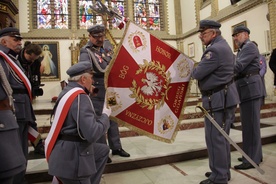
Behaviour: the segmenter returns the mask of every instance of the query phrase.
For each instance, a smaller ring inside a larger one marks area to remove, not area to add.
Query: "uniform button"
[[[89,151],[87,151],[87,154],[89,154]]]
[[[0,128],[4,128],[6,126],[4,124],[0,124]]]

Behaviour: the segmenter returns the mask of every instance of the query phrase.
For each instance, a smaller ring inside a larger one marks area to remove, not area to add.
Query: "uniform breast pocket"
[[[261,90],[260,87],[257,82],[253,81],[248,81],[248,82],[240,84],[239,85],[240,93],[240,97],[241,101],[244,101],[260,97]]]
[[[14,102],[15,106],[15,113],[17,120],[23,120],[27,117],[25,115],[26,113],[25,104],[26,102],[24,98],[18,98],[17,100],[16,98]]]
[[[95,166],[94,152],[93,147],[94,146],[85,144],[86,145],[81,145],[80,148],[79,162],[78,171],[78,177],[88,177],[92,175],[92,174],[96,172],[96,164]]]

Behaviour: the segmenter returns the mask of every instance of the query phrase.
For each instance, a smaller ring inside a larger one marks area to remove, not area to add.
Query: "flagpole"
[[[235,147],[237,151],[239,151],[246,160],[250,162],[250,164],[252,164],[257,170],[260,174],[264,174],[265,173],[251,158],[236,144],[229,136],[219,125],[207,111],[201,106],[196,106],[197,109],[198,107],[211,122],[223,136],[227,139],[229,143]]]

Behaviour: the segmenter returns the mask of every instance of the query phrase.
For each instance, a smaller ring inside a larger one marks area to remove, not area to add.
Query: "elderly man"
[[[199,87],[202,94],[203,107],[208,110],[210,114],[228,135],[230,131],[230,127],[234,120],[236,106],[239,102],[237,90],[233,80],[234,72],[234,56],[227,42],[222,38],[220,29],[221,24],[212,20],[202,20],[200,22],[199,33],[200,31],[199,37],[206,48],[200,61],[197,67],[193,70],[192,75],[193,78],[198,80]],[[230,145],[226,138],[220,133],[210,121],[209,119],[205,118],[205,136],[209,159],[209,166],[212,172],[208,172],[204,175],[209,178],[200,182],[202,184],[227,183],[231,176],[230,171],[231,160],[230,157]]]
[[[109,116],[112,110],[107,108],[105,103],[100,117],[97,116],[89,96],[92,90],[93,78],[93,72],[91,67],[91,63],[88,61],[86,62],[80,62],[72,66],[67,70],[67,74],[70,76],[68,85],[63,90],[60,94],[54,109],[54,119],[48,136],[45,141],[46,155],[49,165],[49,174],[56,176],[63,184],[99,184],[103,172],[108,158],[109,150],[108,146],[104,144],[96,143],[97,140],[104,135],[109,127]],[[53,135],[57,135],[57,139],[53,136]]]
[[[247,27],[243,26],[239,26],[234,29],[232,36],[235,43],[239,48],[236,59],[235,70],[236,77],[235,78],[238,91],[240,98],[241,103],[240,104],[241,117],[242,129],[242,138],[243,142],[242,147],[244,152],[257,164],[261,163],[262,157],[262,148],[260,132],[260,110],[262,102],[262,99],[265,95],[265,89],[264,84],[259,73],[260,69],[259,58],[259,52],[257,46],[249,40],[250,31]],[[247,160],[243,158],[242,161],[243,163],[234,167],[235,169],[239,169],[243,170],[247,169],[254,168]]]
[[[1,152],[0,157],[0,183],[12,184],[16,175],[20,173],[24,173],[26,168],[26,159],[22,149],[21,140],[18,130],[20,130],[14,114],[14,104],[12,95],[12,91],[10,83],[9,78],[11,74],[9,71],[10,67],[7,60],[12,60],[7,54],[14,51],[9,49],[12,48],[17,51],[16,47],[20,47],[20,42],[21,38],[20,34],[17,34],[18,29],[12,28],[0,30],[0,94],[0,148]],[[17,32],[12,34],[13,31]],[[13,54],[16,55],[16,53]]]
[[[10,85],[13,91],[13,95],[15,110],[15,114],[19,127],[20,139],[23,151],[27,160],[28,154],[28,124],[35,121],[35,117],[32,106],[31,101],[32,99],[31,86],[28,79],[24,73],[22,68],[17,58],[17,54],[20,52],[22,44],[21,41],[22,38],[18,29],[11,27],[1,29],[0,34],[1,43],[0,48],[1,52],[2,50],[1,59],[0,57],[1,62],[5,64],[4,68],[7,72],[6,74]],[[25,170],[23,172],[17,175],[14,180],[14,183],[19,183],[21,184],[24,183]]]
[[[96,96],[91,97],[97,115],[101,115],[101,113],[106,92],[104,84],[104,75],[106,70],[109,63],[112,58],[113,50],[112,46],[109,41],[105,39],[105,27],[102,25],[94,25],[87,30],[89,33],[89,41],[80,51],[80,62],[85,61],[90,61],[92,65],[95,72],[94,77],[95,83],[95,87],[99,90]],[[110,120],[110,127],[107,133],[108,142],[113,155],[118,155],[124,157],[128,157],[131,155],[122,149],[122,148],[118,126],[116,122]],[[106,144],[106,137],[104,136],[98,141],[105,144]],[[110,157],[108,162],[112,162],[111,161]]]

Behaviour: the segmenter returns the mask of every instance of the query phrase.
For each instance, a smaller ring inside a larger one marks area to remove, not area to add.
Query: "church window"
[[[38,29],[68,29],[69,27],[69,3],[71,3],[67,0],[36,0],[34,4],[34,8],[36,12],[35,19],[36,25],[35,23],[35,28]]]
[[[162,8],[162,4],[160,0],[134,0],[134,20],[136,23],[137,24],[141,25],[143,28],[151,30],[161,30],[161,24]]]

